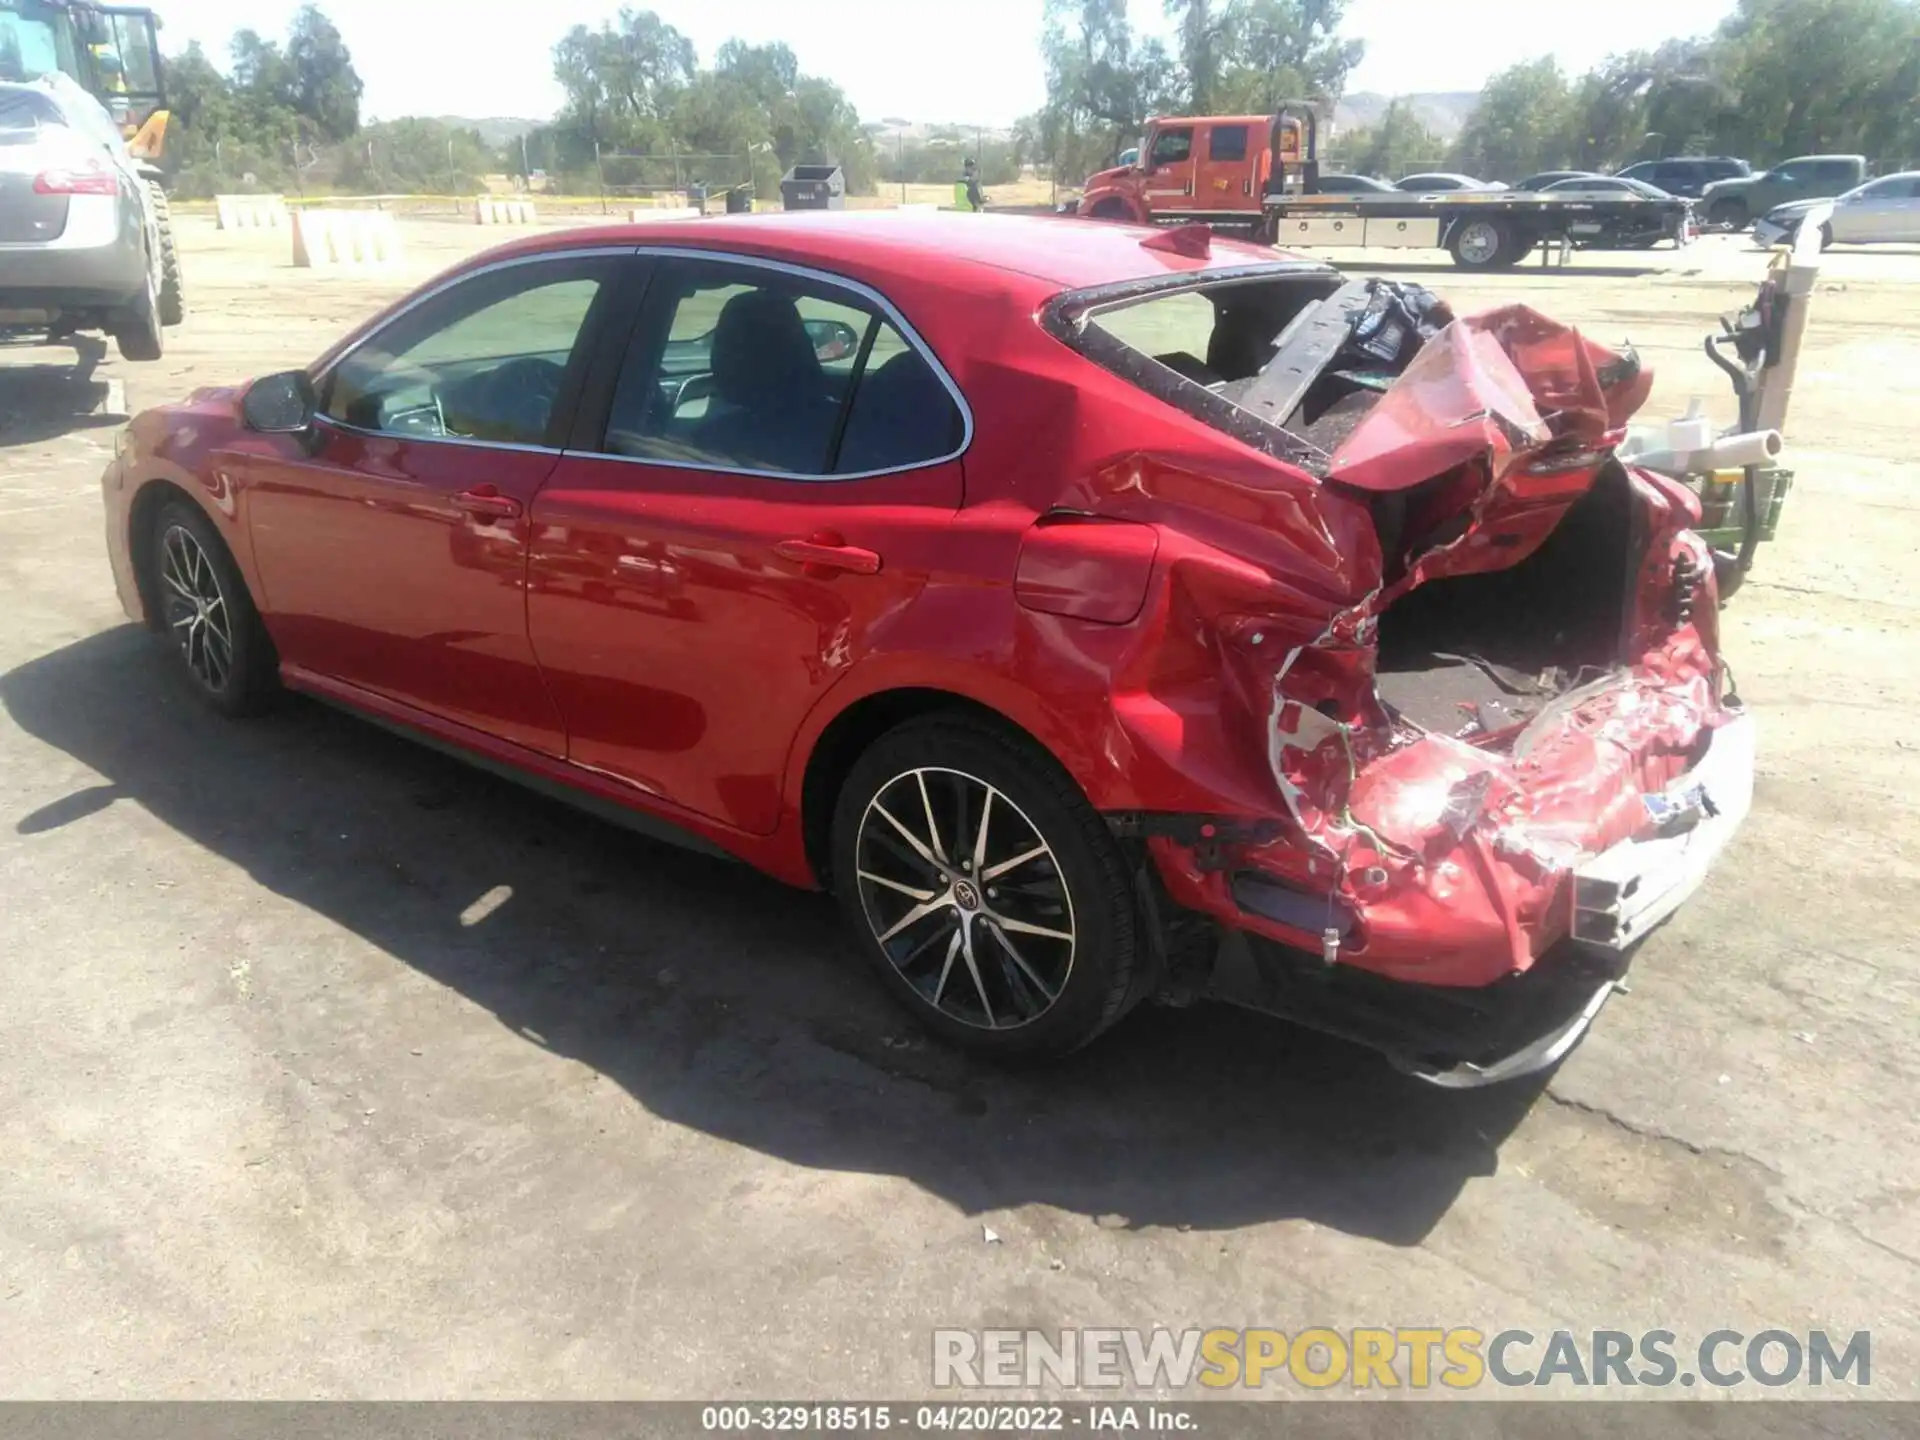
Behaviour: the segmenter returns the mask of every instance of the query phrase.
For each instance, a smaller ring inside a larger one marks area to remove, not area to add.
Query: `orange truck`
[[[1397,191],[1375,194],[1320,194],[1317,121],[1312,106],[1291,101],[1272,116],[1210,116],[1151,119],[1134,161],[1089,176],[1077,213],[1093,219],[1164,225],[1201,224],[1247,234],[1264,243],[1309,247],[1357,246],[1446,249],[1466,269],[1497,269],[1517,264],[1542,243],[1563,242],[1571,248],[1604,248],[1625,234],[1644,246],[1670,238],[1677,246],[1689,243],[1697,231],[1690,202],[1673,197],[1613,196],[1556,196],[1501,190],[1423,194]]]

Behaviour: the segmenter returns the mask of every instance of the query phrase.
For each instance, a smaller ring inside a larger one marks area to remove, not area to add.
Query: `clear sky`
[[[788,42],[806,70],[840,82],[864,118],[1000,125],[1040,106],[1044,78],[1038,56],[1039,0],[631,0],[636,9],[652,8],[693,39],[704,63],[727,38]],[[340,28],[367,87],[362,110],[373,119],[407,114],[546,117],[560,100],[549,66],[551,45],[574,23],[594,24],[619,10],[615,0],[320,0]],[[1706,32],[1732,9],[1733,0],[1612,0],[1605,5],[1512,0],[1351,0],[1347,33],[1367,41],[1367,57],[1349,88],[1389,92],[1471,90],[1508,64],[1552,51],[1571,69],[1581,70],[1610,52],[1651,45],[1669,37]],[[197,38],[223,64],[231,32],[244,24],[281,38],[298,0],[153,0],[166,23],[162,45],[172,51]],[[1129,0],[1137,25],[1165,29],[1161,0]]]

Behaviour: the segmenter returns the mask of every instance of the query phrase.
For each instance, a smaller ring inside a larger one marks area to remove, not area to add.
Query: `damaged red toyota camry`
[[[936,1034],[990,1055],[1060,1054],[1088,1043],[1143,1001],[1219,997],[1351,1038],[1438,1084],[1484,1084],[1553,1064],[1589,1026],[1640,939],[1694,890],[1750,803],[1753,737],[1718,652],[1716,575],[1689,490],[1613,455],[1651,380],[1638,361],[1520,306],[1459,318],[1429,292],[1206,236],[1049,219],[895,213],[790,215],[568,231],[496,249],[438,278],[302,368],[140,415],[104,480],[111,562],[127,612],[169,639],[181,673],[216,712],[245,715],[283,686],[352,708],[634,824],[833,892],[883,983]]]

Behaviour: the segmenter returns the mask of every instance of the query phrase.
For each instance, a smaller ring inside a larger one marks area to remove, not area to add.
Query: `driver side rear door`
[[[247,519],[269,627],[284,662],[300,672],[413,706],[429,714],[558,758],[566,753],[564,728],[539,674],[527,634],[524,596],[532,500],[556,465],[595,332],[614,312],[620,280],[633,269],[628,250],[553,253],[507,261],[461,278],[396,314],[318,376],[319,414],[311,437],[274,437],[276,454],[244,461]]]

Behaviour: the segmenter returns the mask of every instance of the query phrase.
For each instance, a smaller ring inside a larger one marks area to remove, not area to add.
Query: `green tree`
[[[476,130],[451,127],[438,120],[411,117],[366,127],[341,150],[336,178],[343,188],[370,193],[474,194],[483,188],[482,176],[496,168],[498,159]]]
[[[1726,52],[1730,79],[1739,96],[1748,148],[1757,155],[1776,159],[1799,153],[1859,150],[1893,159],[1920,149],[1920,5],[1911,0],[1741,0],[1735,13],[1722,26],[1717,42]]]
[[[293,108],[310,122],[321,137],[332,140],[344,140],[359,130],[359,105],[364,86],[353,66],[352,57],[336,26],[314,5],[306,4],[296,15],[291,28],[286,54]]]
[[[1044,156],[1060,176],[1075,181],[1092,169],[1111,164],[1121,151],[1138,139],[1148,116],[1179,109],[1181,77],[1161,41],[1137,38],[1129,22],[1125,0],[1044,0],[1042,52],[1047,74],[1047,104],[1039,116],[1038,137]]]
[[[1358,129],[1340,139],[1337,149],[1340,167],[1354,172],[1391,179],[1434,165],[1445,151],[1442,142],[1422,123],[1408,102],[1395,98],[1374,126]]]
[[[1336,100],[1344,90],[1348,75],[1364,56],[1364,42],[1340,36],[1347,0],[1235,0],[1227,24],[1228,56],[1220,84],[1221,109],[1269,114],[1286,100]]]
[[[1566,164],[1570,143],[1568,138],[1575,102],[1566,77],[1551,56],[1513,66],[1488,80],[1454,147],[1452,162],[1456,168],[1482,178],[1514,182],[1532,173]]]
[[[1211,113],[1217,102],[1222,62],[1231,27],[1231,6],[1210,0],[1165,0],[1166,13],[1178,21],[1180,59],[1185,69],[1187,82],[1187,103],[1194,114]]]

